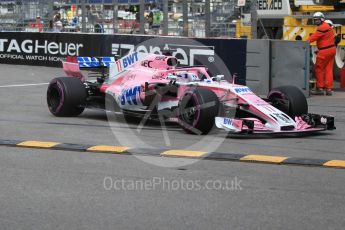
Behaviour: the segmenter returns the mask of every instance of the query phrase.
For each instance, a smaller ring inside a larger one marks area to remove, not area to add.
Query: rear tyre
[[[207,134],[213,127],[215,123],[215,118],[218,114],[219,108],[219,100],[216,94],[210,90],[205,88],[197,88],[186,92],[182,98],[179,104],[179,112],[178,119],[179,117],[179,122],[182,127],[186,132],[194,134]]]
[[[81,114],[84,110],[86,102],[86,96],[87,96],[85,87],[83,83],[77,78],[71,77],[60,77],[52,80],[49,84],[47,91],[47,102],[49,111],[54,115],[60,117],[73,116],[77,116]]]
[[[295,116],[300,116],[308,113],[308,106],[306,98],[301,90],[295,86],[281,86],[271,90],[268,96],[269,101],[272,102],[272,105],[288,115],[294,120]]]

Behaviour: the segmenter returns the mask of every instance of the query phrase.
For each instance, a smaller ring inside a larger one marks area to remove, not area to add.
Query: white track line
[[[25,84],[11,85],[3,85],[1,86],[0,84],[0,88],[4,88],[17,87],[33,86],[43,85],[47,85],[50,83],[37,83],[35,84]]]

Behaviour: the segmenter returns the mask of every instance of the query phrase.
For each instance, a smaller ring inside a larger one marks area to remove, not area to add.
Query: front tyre
[[[84,110],[86,102],[86,96],[87,96],[85,87],[83,83],[77,78],[71,77],[60,77],[52,80],[49,84],[47,91],[47,102],[49,111],[54,115],[59,117],[76,116],[80,115]]]
[[[178,116],[179,122],[183,129],[189,133],[201,135],[202,134],[207,134],[213,127],[215,123],[215,118],[218,114],[219,108],[219,100],[216,94],[210,90],[205,88],[196,88],[186,92],[182,98],[179,104],[179,114]]]
[[[269,95],[268,93],[268,98],[272,105],[288,115],[293,119],[297,116],[299,116],[304,115],[308,113],[308,106],[306,98],[301,90],[295,86],[282,86],[274,89],[270,91]]]

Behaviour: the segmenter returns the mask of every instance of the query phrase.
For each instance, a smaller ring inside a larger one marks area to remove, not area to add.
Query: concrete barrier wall
[[[292,85],[296,86],[302,90],[307,97],[309,94],[310,64],[310,47],[307,42],[299,41],[264,40],[248,40],[247,45],[246,78],[246,82],[249,87],[253,89],[253,91],[260,95],[266,95],[272,89],[279,86],[288,85]]]
[[[260,95],[267,95],[270,89],[270,40],[248,40],[247,44],[246,67],[246,84],[256,93]]]
[[[309,43],[305,42],[285,41],[275,40],[270,41],[271,45],[271,88],[283,85],[294,85],[301,89],[305,94],[305,95],[309,95],[310,64],[310,48]]]

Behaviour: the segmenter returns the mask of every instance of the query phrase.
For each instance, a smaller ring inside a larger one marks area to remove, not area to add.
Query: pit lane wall
[[[305,71],[309,71],[309,66],[305,64],[305,59],[301,60],[300,57],[305,55],[306,50],[302,49],[296,42],[261,40],[231,39],[221,38],[195,38],[173,37],[157,37],[144,35],[96,34],[70,33],[1,32],[0,32],[0,63],[5,64],[27,65],[61,67],[61,61],[67,56],[116,56],[121,57],[133,51],[158,53],[167,48],[172,49],[182,65],[206,65],[212,75],[225,74],[225,78],[230,79],[229,75],[236,74],[236,83],[249,85],[259,95],[266,95],[271,88],[280,84],[296,85],[307,90],[306,85],[301,85],[300,81],[304,82],[309,81],[309,75],[305,75]],[[283,46],[284,52],[279,52]],[[286,54],[291,55],[287,59]],[[294,58],[295,62],[289,62]],[[304,72],[300,70],[305,68]]]

